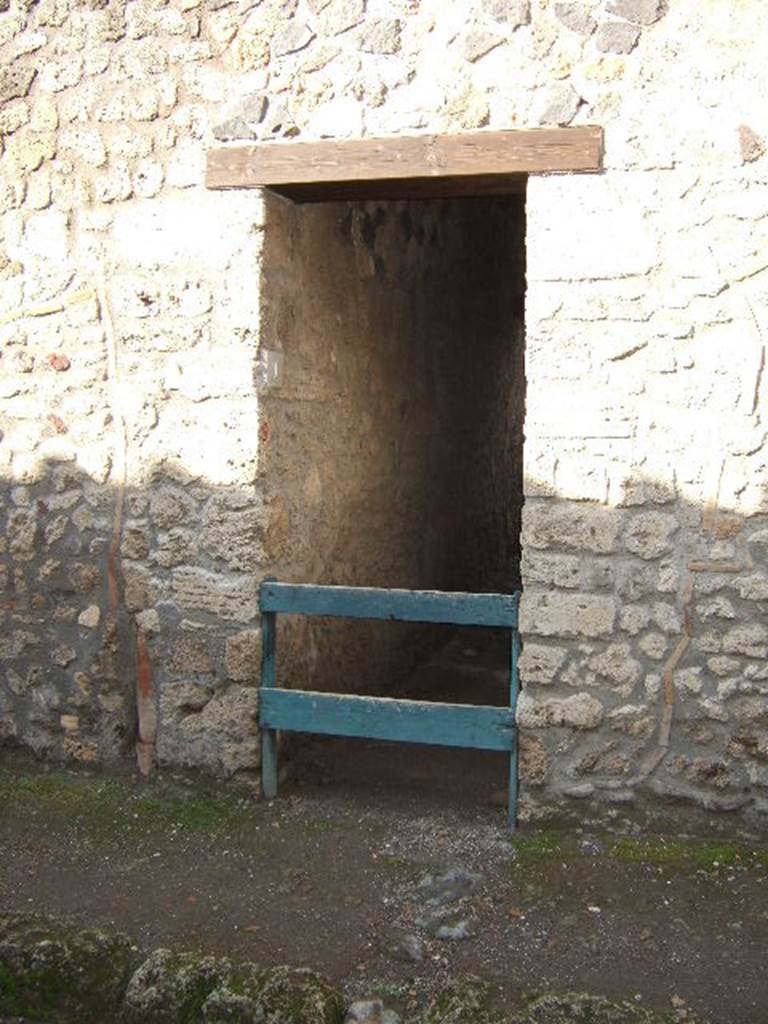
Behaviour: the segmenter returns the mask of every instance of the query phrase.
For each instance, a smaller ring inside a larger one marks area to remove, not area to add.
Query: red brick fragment
[[[60,372],[67,371],[70,367],[70,361],[68,357],[61,353],[51,353],[48,357],[48,363],[55,371]]]

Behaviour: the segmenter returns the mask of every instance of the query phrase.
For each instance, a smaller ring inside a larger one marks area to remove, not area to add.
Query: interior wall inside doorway
[[[270,522],[265,545],[273,574],[288,581],[428,589],[510,591],[518,585],[524,398],[524,197],[293,206],[275,197],[269,203],[264,257],[262,348],[283,351],[283,379],[262,397],[262,467],[270,500]],[[296,620],[287,633],[289,683],[306,688],[373,692],[408,667],[429,637],[422,627],[348,624]]]

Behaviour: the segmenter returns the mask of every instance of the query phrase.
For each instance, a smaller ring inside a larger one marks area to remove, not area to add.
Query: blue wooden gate
[[[509,758],[509,790],[508,813],[510,827],[515,828],[518,790],[516,710],[518,691],[518,612],[519,594],[476,594],[288,584],[269,579],[261,583],[262,655],[259,722],[262,733],[262,788],[267,799],[278,795],[277,730],[508,752]],[[431,623],[504,629],[510,631],[510,705],[503,707],[396,699],[379,697],[279,689],[276,670],[276,617],[278,613],[356,619]]]

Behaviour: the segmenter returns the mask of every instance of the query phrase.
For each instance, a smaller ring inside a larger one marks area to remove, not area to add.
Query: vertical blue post
[[[516,712],[519,690],[519,674],[518,665],[520,644],[518,626],[518,618],[519,594],[517,594],[515,624],[511,631],[510,674],[510,705],[514,727],[514,747],[510,754],[509,779],[508,820],[511,831],[517,828],[518,772],[518,757],[519,737],[516,722]]]
[[[276,612],[262,612],[261,618],[262,640],[261,672],[260,689],[276,687]],[[272,799],[277,796],[278,786],[278,768],[277,735],[276,730],[261,729],[261,768],[262,792],[265,798]]]

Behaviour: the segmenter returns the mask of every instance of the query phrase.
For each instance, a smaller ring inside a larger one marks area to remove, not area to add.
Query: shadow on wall
[[[525,798],[537,803],[590,796],[627,803],[637,788],[691,800],[711,809],[767,809],[768,782],[768,514],[746,517],[684,503],[654,482],[640,481],[650,505],[611,508],[549,496],[528,499],[524,520],[523,695],[520,708]],[[160,764],[194,766],[222,776],[257,770],[258,579],[269,571],[264,508],[250,493],[207,485],[167,466],[158,469],[147,488],[129,488],[122,497],[68,463],[49,463],[36,484],[2,483],[2,607],[0,719],[3,740],[15,740],[47,757],[101,763],[129,760],[138,737],[140,758],[148,763],[154,749]],[[310,653],[295,647],[297,660]]]

